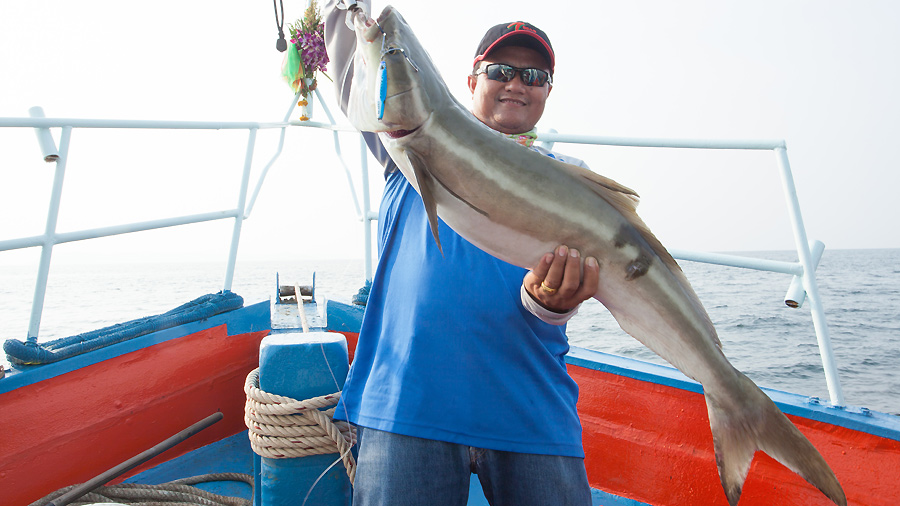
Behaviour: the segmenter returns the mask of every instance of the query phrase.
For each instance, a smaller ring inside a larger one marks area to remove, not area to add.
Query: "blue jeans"
[[[353,506],[466,506],[471,473],[477,474],[487,499],[492,506],[591,506],[591,496],[583,458],[518,453],[474,448],[468,446],[395,434],[360,427],[358,466],[354,485]]]

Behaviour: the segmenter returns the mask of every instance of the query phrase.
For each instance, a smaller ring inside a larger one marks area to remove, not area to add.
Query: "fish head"
[[[431,59],[399,12],[390,6],[386,6],[376,21],[359,12],[353,20],[357,38],[357,47],[354,64],[354,74],[348,110],[348,116],[352,124],[361,131],[384,132],[394,138],[398,138],[416,130],[424,124],[449,93],[441,93],[441,87],[446,87]]]

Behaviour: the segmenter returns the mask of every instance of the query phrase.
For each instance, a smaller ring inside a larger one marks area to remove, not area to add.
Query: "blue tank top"
[[[434,241],[420,196],[397,169],[387,176],[379,219],[379,261],[370,292],[356,351],[335,417],[365,427],[394,433],[491,449],[527,453],[583,457],[581,427],[576,408],[578,387],[567,372],[564,357],[569,348],[564,327],[543,322],[522,307],[520,289],[526,270],[498,260],[469,243],[440,221],[439,227],[443,256]]]

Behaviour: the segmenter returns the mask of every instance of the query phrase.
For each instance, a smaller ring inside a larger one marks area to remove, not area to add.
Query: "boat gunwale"
[[[900,417],[890,414],[855,406],[836,406],[815,397],[764,387],[760,387],[775,403],[781,411],[787,415],[829,424],[884,438],[900,441]],[[567,364],[575,366],[696,393],[703,394],[701,385],[674,368],[628,357],[610,354],[573,345],[566,357]]]
[[[202,330],[226,325],[227,336],[232,336],[270,329],[269,319],[266,317],[266,328],[256,328],[254,322],[264,313],[268,315],[268,301],[262,301],[210,317],[167,329],[157,331],[48,364],[34,365],[14,365],[6,370],[6,376],[0,379],[0,395],[59,376],[129,353],[165,342],[187,336]],[[234,318],[237,313],[242,313],[239,318]]]

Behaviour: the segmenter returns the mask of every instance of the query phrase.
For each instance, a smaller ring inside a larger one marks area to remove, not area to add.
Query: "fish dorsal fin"
[[[570,164],[564,164],[566,169],[579,178],[585,180],[592,185],[597,185],[616,193],[612,194],[601,195],[606,199],[607,197],[615,199],[619,204],[630,208],[634,212],[639,202],[639,195],[633,190],[611,179],[583,167]]]
[[[430,228],[439,250],[443,256],[438,227],[438,217],[436,207],[436,201],[434,197],[434,186],[436,182],[427,169],[425,162],[414,152],[410,150],[406,150],[406,155],[410,166],[413,170],[416,180],[420,196],[421,196],[428,218]]]
[[[665,248],[649,229],[636,212],[639,201],[639,195],[633,190],[611,179],[596,173],[586,168],[564,163],[565,169],[583,181],[587,182],[589,187],[618,211],[635,227],[656,253],[668,266],[673,267],[680,272],[680,268]]]
[[[684,286],[691,287],[677,262],[650,230],[636,212],[639,201],[638,194],[629,188],[585,168],[569,164],[563,164],[566,170],[587,183],[593,191],[616,209],[637,231],[658,257],[679,279]],[[699,310],[706,314],[701,303],[692,289],[688,289],[686,295]],[[709,334],[713,336],[715,346],[721,348],[721,344],[711,323],[707,316],[707,324],[712,330]]]

